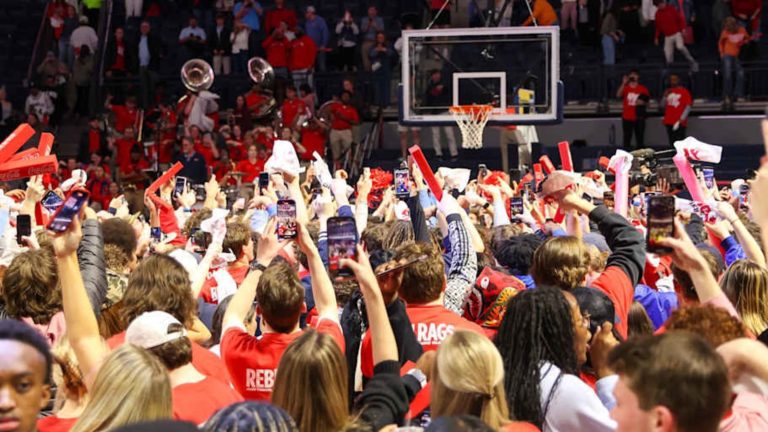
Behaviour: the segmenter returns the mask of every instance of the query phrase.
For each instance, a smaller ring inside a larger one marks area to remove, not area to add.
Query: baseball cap
[[[166,312],[160,311],[152,311],[141,314],[130,323],[126,331],[126,342],[146,349],[153,348],[186,336],[187,333],[182,324],[174,317]]]

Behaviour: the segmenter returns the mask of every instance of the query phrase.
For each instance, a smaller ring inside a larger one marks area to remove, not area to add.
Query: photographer
[[[616,96],[623,99],[622,121],[623,131],[623,146],[626,148],[633,148],[631,142],[634,133],[636,140],[636,145],[634,148],[640,148],[644,147],[644,133],[647,104],[650,98],[650,94],[647,88],[639,83],[639,72],[634,68],[629,74],[624,76],[622,82],[617,91]]]

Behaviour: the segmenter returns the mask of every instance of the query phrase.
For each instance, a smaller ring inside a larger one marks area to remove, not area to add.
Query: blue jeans
[[[326,52],[319,48],[316,57],[316,70],[321,73],[326,71]]]
[[[744,73],[738,57],[730,56],[725,55],[722,59],[723,67],[723,96],[739,98],[743,96],[744,78]],[[734,71],[736,76],[735,89],[733,84],[734,77]]]
[[[65,63],[71,71],[74,61],[74,54],[72,46],[71,46],[69,37],[66,38],[62,37],[58,42],[58,48],[59,60]]]
[[[615,52],[616,44],[614,39],[609,35],[602,35],[603,60],[603,65],[611,65],[615,64]]]
[[[374,92],[374,104],[380,107],[388,107],[390,104],[390,86],[391,78],[386,75],[384,76],[375,76],[373,80]]]

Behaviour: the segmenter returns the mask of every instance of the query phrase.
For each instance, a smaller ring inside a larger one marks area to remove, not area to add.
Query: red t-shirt
[[[274,67],[287,67],[288,63],[290,43],[285,37],[277,38],[270,36],[262,43],[263,48],[265,49],[267,62]]]
[[[94,129],[90,129],[88,137],[89,149],[89,153],[92,154],[100,153],[101,149],[101,135],[99,131]]]
[[[306,111],[307,107],[304,101],[298,98],[292,99],[286,99],[283,104],[282,111],[282,122],[284,126],[292,126],[295,119],[297,115]]]
[[[116,52],[115,61],[111,68],[113,70],[121,71],[125,71],[125,44],[122,40],[116,42]]]
[[[452,312],[441,305],[407,305],[406,312],[412,324],[413,330],[419,343],[423,346],[424,351],[429,351],[436,350],[443,341],[457,329],[473,331],[479,334],[485,334],[480,326]]]
[[[340,130],[351,129],[353,124],[357,124],[359,121],[359,117],[355,108],[350,105],[345,105],[341,103],[331,105],[331,111],[334,115],[331,125],[332,129]],[[353,121],[351,122],[346,120],[348,119]]]
[[[205,160],[207,166],[213,166],[216,160],[214,156],[212,148],[203,145],[200,143],[195,145],[195,151],[201,154]]]
[[[611,300],[615,309],[615,327],[621,336],[626,339],[628,330],[628,316],[629,310],[633,301],[634,291],[634,286],[628,277],[620,267],[614,266],[609,266],[605,270],[596,280],[592,282],[591,287],[599,289],[605,293]]]
[[[271,395],[279,362],[284,351],[292,342],[302,335],[301,331],[288,334],[282,333],[267,333],[258,338],[252,336],[245,331],[244,327],[231,327],[226,330],[221,339],[221,350],[222,358],[233,380],[234,387],[245,399],[269,401]],[[319,332],[332,336],[343,352],[344,348],[344,339],[339,323],[329,319],[323,319],[314,328]]]
[[[234,141],[238,143],[236,144],[232,143],[228,143],[227,146],[230,161],[238,162],[242,160],[247,158],[247,150],[243,144],[238,141]]]
[[[290,29],[294,29],[297,24],[297,17],[294,10],[285,8],[271,10],[266,12],[265,23],[265,34],[271,34],[273,30],[279,26],[281,22],[285,22],[289,30]]]
[[[245,103],[250,112],[257,106],[267,100],[267,97],[257,92],[248,92],[245,96]]]
[[[228,385],[214,378],[207,377],[200,382],[176,385],[172,390],[173,419],[177,420],[188,421],[198,425],[205,423],[217,410],[244,400],[237,392]]]
[[[622,93],[623,101],[623,106],[622,119],[630,121],[637,121],[637,115],[636,108],[638,99],[641,95],[649,98],[650,94],[647,88],[641,84],[637,84],[636,86],[625,85]]]
[[[37,420],[37,432],[68,432],[74,425],[77,422],[78,418],[60,418],[55,415],[47,417],[41,418]]]
[[[220,299],[217,290],[217,281],[213,278],[211,273],[209,273],[200,292],[199,296],[207,303],[218,304]],[[249,271],[249,267],[245,265],[241,265],[237,266],[229,266],[226,271],[231,275],[238,287],[243,282]]]
[[[677,9],[669,5],[663,7],[656,10],[655,17],[655,27],[656,25],[655,38],[662,34],[666,37],[671,36],[683,30],[685,26],[685,23],[681,14]]]
[[[305,127],[301,132],[301,144],[307,151],[299,156],[301,160],[314,160],[313,155],[315,151],[319,154],[324,157],[326,142],[326,137],[325,130],[318,128],[313,129]]]
[[[666,101],[665,111],[663,120],[663,124],[668,125],[672,125],[681,119],[681,117],[686,108],[692,104],[692,98],[690,92],[683,87],[678,86],[668,90],[665,97]],[[687,118],[681,122],[682,127],[687,125]]]
[[[120,105],[112,105],[111,109],[115,115],[115,129],[119,132],[123,132],[128,125],[132,126],[136,125],[137,121],[138,112],[135,108],[130,110],[126,106]]]
[[[297,70],[312,69],[314,65],[317,53],[317,47],[314,41],[309,36],[305,35],[292,41],[290,54],[289,69],[292,71]]]
[[[225,383],[230,383],[229,376],[222,360],[213,353],[192,341],[192,365],[202,374],[216,379]],[[125,343],[125,331],[113,336],[106,341],[110,349],[115,349]]]
[[[242,160],[236,164],[236,171],[243,172],[247,174],[242,178],[242,183],[248,183],[253,182],[264,169],[265,161],[264,159],[259,159],[257,158],[255,163],[251,163],[248,159]]]
[[[128,139],[120,138],[115,141],[115,145],[117,148],[117,152],[116,161],[118,166],[122,168],[127,166],[131,164],[130,155],[132,149],[137,145],[137,141],[133,139]]]

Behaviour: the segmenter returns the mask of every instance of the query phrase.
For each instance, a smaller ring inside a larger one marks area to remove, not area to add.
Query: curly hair
[[[542,374],[540,369],[543,362],[548,362],[559,368],[562,374],[578,374],[578,362],[574,346],[574,331],[571,307],[560,289],[550,286],[540,286],[536,289],[522,291],[511,299],[495,340],[496,345],[503,359],[505,372],[504,385],[507,394],[510,416],[517,420],[528,421],[541,428],[562,376],[558,376],[546,402],[541,402],[541,384]]]
[[[137,245],[137,239],[133,227],[125,220],[117,218],[112,218],[102,222],[102,230],[105,246],[112,245],[119,247],[129,260],[136,253]]]
[[[534,255],[537,249],[542,245],[543,241],[536,234],[525,234],[513,236],[497,244],[497,248],[494,251],[494,256],[497,262],[502,266],[508,269],[512,274],[525,275],[529,274]]]
[[[739,338],[745,337],[746,333],[746,329],[739,319],[731,315],[724,309],[708,304],[683,307],[673,312],[665,324],[666,331],[684,330],[700,335],[715,348],[724,343]]]
[[[234,404],[217,411],[200,429],[205,432],[230,432],[253,431],[299,432],[295,422],[284,410],[276,406],[261,402],[246,401]]]
[[[118,273],[121,273],[128,267],[130,258],[127,256],[122,248],[114,244],[104,243],[104,252],[106,268]]]
[[[48,248],[21,253],[15,257],[3,275],[2,284],[2,296],[5,303],[6,310],[10,316],[17,318],[29,317],[37,324],[47,324],[56,313],[62,310],[62,303],[57,268],[52,251]]]
[[[576,287],[582,285],[585,277],[588,272],[591,259],[588,248],[581,240],[575,237],[565,236],[567,237],[553,237],[544,242],[534,253],[530,273],[533,277],[537,285],[552,285],[567,290],[571,290]]]
[[[182,233],[185,237],[189,237],[192,231],[199,228],[202,221],[211,217],[213,212],[207,208],[203,208],[198,211],[194,212],[186,221],[182,230]]]

